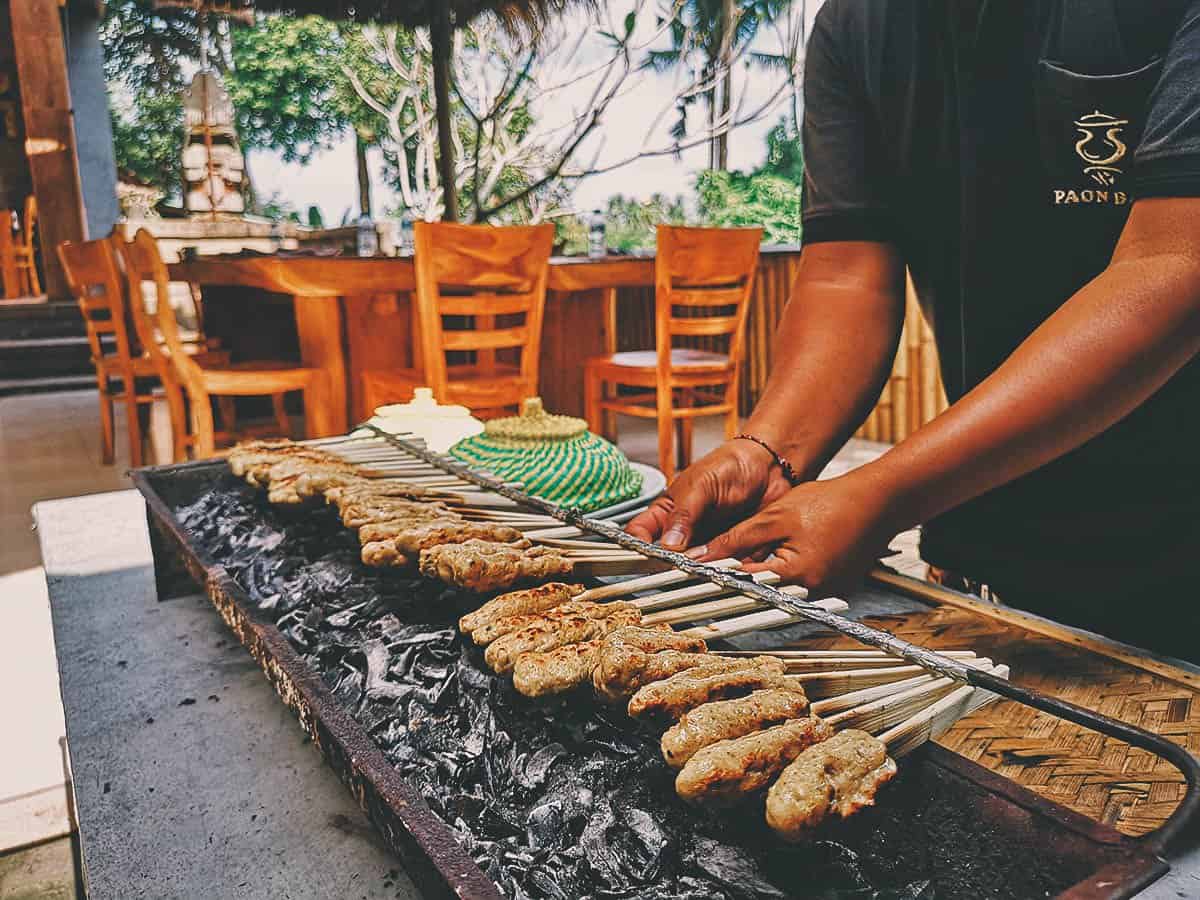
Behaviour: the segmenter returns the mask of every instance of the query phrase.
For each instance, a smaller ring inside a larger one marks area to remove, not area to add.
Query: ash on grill
[[[1045,895],[1071,883],[1071,872],[1054,871],[1010,854],[1000,861],[989,852],[990,830],[956,802],[953,785],[902,773],[888,789],[894,801],[828,830],[832,838],[801,846],[783,846],[763,823],[761,811],[715,817],[680,803],[659,747],[659,735],[596,703],[587,690],[547,705],[533,704],[484,667],[480,650],[453,625],[461,614],[478,606],[479,597],[396,572],[363,567],[356,535],[340,527],[332,508],[292,516],[273,507],[240,480],[226,474],[216,486],[177,514],[203,547],[236,578],[404,775],[415,783],[432,809],[453,827],[460,841],[507,895],[518,898],[632,897],[689,900],[754,897],[877,900],[962,896],[1003,898]],[[957,862],[932,858],[928,835],[949,830],[962,855]],[[916,808],[925,822],[909,820]]]

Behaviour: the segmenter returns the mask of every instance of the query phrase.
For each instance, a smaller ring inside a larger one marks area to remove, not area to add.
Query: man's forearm
[[[1179,246],[1155,232],[1172,221],[1165,222],[1131,223],[1110,267],[1075,295],[1023,343],[1001,367],[946,412],[862,471],[859,478],[871,478],[891,500],[890,524],[899,530],[919,523],[1038,468],[1077,447],[1119,421],[1147,399],[1200,350],[1200,260],[1191,246]]]
[[[765,390],[747,425],[747,430],[772,444],[803,477],[814,478],[868,413],[891,369],[903,320],[904,288],[902,265],[895,251],[880,244],[816,244],[805,249],[791,299],[776,336],[773,366]]]

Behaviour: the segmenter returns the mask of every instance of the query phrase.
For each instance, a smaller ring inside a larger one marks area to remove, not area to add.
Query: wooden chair
[[[79,242],[62,242],[57,249],[70,290],[75,297],[83,315],[99,391],[103,464],[112,465],[115,459],[114,436],[114,402],[125,403],[131,465],[137,467],[143,465],[143,406],[147,410],[157,397],[151,388],[144,387],[139,391],[138,380],[152,379],[157,384],[159,371],[152,356],[136,349],[130,334],[129,315],[113,249],[107,239]],[[113,390],[114,380],[122,383],[119,390]]]
[[[130,242],[121,247],[130,284],[139,289],[143,282],[153,282],[157,304],[157,326],[153,339],[160,352],[168,359],[188,401],[188,414],[186,419],[182,410],[172,409],[173,433],[180,436],[181,446],[190,446],[196,458],[215,456],[218,433],[215,427],[212,405],[214,397],[223,408],[222,419],[231,417],[230,399],[234,397],[270,396],[273,401],[277,427],[281,435],[290,436],[291,426],[283,403],[285,393],[303,390],[314,403],[330,403],[328,380],[323,371],[280,361],[254,361],[231,363],[222,355],[197,353],[183,341],[169,297],[169,275],[153,235],[142,228]],[[182,428],[182,423],[190,420],[190,428]]]
[[[38,217],[36,197],[31,195],[26,198],[24,213],[19,234],[14,242],[15,262],[22,289],[29,296],[39,296],[42,292],[36,261],[36,228]]]
[[[483,419],[515,410],[523,399],[537,394],[541,334],[554,227],[550,225],[499,227],[417,222],[414,228],[415,260],[415,312],[414,367],[407,369],[363,371],[362,378],[364,404],[369,411],[382,404],[409,401],[416,386],[430,386],[438,402],[466,406]]]
[[[13,210],[0,208],[0,297],[7,299],[23,297],[21,276],[16,261],[16,247],[11,224],[13,220]]]
[[[588,360],[585,370],[585,413],[590,429],[615,440],[614,412],[658,420],[659,466],[669,478],[675,474],[674,431],[679,431],[678,467],[686,467],[691,462],[693,421],[697,416],[724,415],[726,436],[733,437],[738,429],[738,389],[745,326],[763,229],[723,229],[658,226],[655,293],[656,310],[656,350],[650,351],[614,352]],[[722,341],[727,345],[722,351],[693,346],[675,346],[675,338],[703,339],[706,347]],[[620,387],[653,389],[653,395],[621,396]]]

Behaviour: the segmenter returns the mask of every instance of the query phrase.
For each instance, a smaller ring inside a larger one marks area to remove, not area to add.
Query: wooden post
[[[26,133],[26,151],[39,211],[41,256],[45,270],[45,290],[50,297],[65,296],[69,291],[55,250],[62,241],[79,241],[85,239],[84,211],[78,166],[59,2],[55,0],[11,0],[11,23]]]

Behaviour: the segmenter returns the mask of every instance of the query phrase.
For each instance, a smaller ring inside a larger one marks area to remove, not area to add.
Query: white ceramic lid
[[[387,432],[396,433],[408,432],[424,439],[428,448],[434,452],[444,452],[460,440],[483,432],[484,426],[482,422],[472,417],[468,408],[458,405],[441,405],[437,403],[429,387],[417,387],[412,402],[397,404],[390,404],[378,407],[369,423]]]

